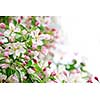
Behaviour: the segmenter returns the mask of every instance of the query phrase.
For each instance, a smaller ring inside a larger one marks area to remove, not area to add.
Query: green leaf
[[[44,39],[45,40],[42,40],[44,45],[45,45],[49,43],[49,41]]]
[[[36,71],[41,72],[42,70],[39,66],[38,64],[37,64],[32,65],[36,68]]]
[[[80,65],[81,66],[85,66],[85,63],[81,62]]]
[[[14,18],[13,20],[13,23],[16,27],[17,23],[17,22]]]
[[[28,43],[31,47],[32,45],[32,38],[30,38]]]
[[[16,61],[16,63],[18,66],[22,66],[22,63],[18,61]]]
[[[29,60],[27,66],[31,66],[32,64],[32,60]]]
[[[8,56],[10,57],[10,58],[14,60],[13,54],[12,54]]]
[[[82,72],[86,72],[88,71],[84,70],[84,67],[80,67],[80,69]]]
[[[36,21],[36,17],[34,15],[32,18],[31,24],[34,26]]]
[[[70,65],[65,66],[65,69],[69,71],[76,69],[74,65],[72,64],[68,64]]]
[[[14,71],[16,70],[9,68],[7,68],[6,71],[7,78],[8,77],[16,72]]]
[[[22,31],[23,30],[25,29],[27,32],[27,28],[20,24],[19,25]]]
[[[50,76],[49,79],[53,80],[57,80],[53,77],[55,76]]]
[[[44,26],[42,25],[40,25],[39,29],[42,31],[44,31]]]
[[[20,83],[21,81],[21,76],[20,72],[16,69],[16,74],[19,80]]]
[[[42,46],[40,45],[39,46],[38,44],[37,49],[39,52],[42,48]]]
[[[77,60],[75,59],[72,60],[73,64],[73,65],[77,64]]]

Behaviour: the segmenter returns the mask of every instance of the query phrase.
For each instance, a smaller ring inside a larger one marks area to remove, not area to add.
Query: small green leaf
[[[73,65],[77,64],[77,60],[75,59],[72,60],[73,64]]]
[[[20,83],[21,81],[21,76],[20,72],[16,69],[16,74],[19,80]]]
[[[66,66],[65,69],[69,71],[76,69],[74,65],[72,64],[70,64]]]
[[[42,31],[44,31],[44,26],[42,25],[40,25],[39,29]]]
[[[80,64],[81,66],[85,66],[85,63],[81,62]]]
[[[10,58],[14,60],[13,54],[12,54],[8,56],[10,57]]]
[[[36,68],[36,71],[41,72],[42,70],[39,66],[38,64],[37,64],[32,65]]]
[[[32,60],[29,60],[27,66],[31,66],[32,64]]]
[[[88,71],[84,70],[84,67],[80,67],[80,69],[82,72],[86,72]]]
[[[42,46],[38,45],[37,47],[37,51],[38,49],[40,51],[42,48]]]
[[[42,40],[44,45],[45,45],[49,43],[49,41],[44,39],[45,40]]]
[[[14,18],[13,21],[13,23],[16,27],[17,22]]]
[[[27,32],[27,28],[20,24],[19,25],[22,31],[23,30],[25,29]]]
[[[54,77],[54,76],[50,76],[49,79],[54,80],[52,81],[56,80]]]
[[[15,70],[10,68],[7,68],[6,70],[6,74],[8,78],[9,76],[14,74],[15,72]]]
[[[32,38],[30,38],[28,43],[31,47],[32,45]]]

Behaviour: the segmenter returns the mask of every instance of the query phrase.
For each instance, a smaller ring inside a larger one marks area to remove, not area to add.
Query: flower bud
[[[99,82],[99,80],[97,76],[96,76],[93,78]]]
[[[18,19],[18,24],[20,24],[21,23],[21,19]]]
[[[51,76],[56,76],[56,74],[54,70],[52,73],[51,71]]]
[[[7,59],[9,56],[9,52],[5,52],[4,55]]]
[[[6,27],[6,25],[4,23],[0,23],[0,28],[5,29]]]
[[[39,26],[40,23],[37,21],[35,22],[35,26]]]
[[[51,65],[52,62],[50,61],[48,61],[48,65]]]
[[[4,36],[4,34],[0,32],[0,36]]]

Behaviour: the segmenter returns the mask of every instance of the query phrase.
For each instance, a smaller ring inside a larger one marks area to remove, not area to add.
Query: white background
[[[86,61],[86,63],[88,71],[89,71],[95,75],[96,75],[100,76],[100,69],[99,71],[100,63],[100,17],[99,15],[95,15],[89,14],[90,15],[85,14],[81,14],[82,12],[78,15],[76,16],[72,15],[74,16],[61,16],[61,23],[62,29],[64,33],[64,42],[65,40],[64,50],[65,48],[67,53],[70,49],[70,52],[75,53],[73,52],[78,52],[80,56],[82,56],[78,59],[82,59],[81,57],[85,57]],[[95,12],[98,10],[98,14],[99,13],[99,9],[98,9],[94,8],[96,9],[92,9],[90,10],[86,9],[86,12],[85,13],[88,11],[89,12],[92,10],[95,10]]]
[[[64,16],[68,16],[63,20],[67,20],[63,22],[67,23],[64,27],[66,28],[66,32],[68,33],[68,39],[69,37],[68,43],[70,48],[73,48],[73,50],[79,51],[81,55],[86,55],[87,58],[88,56],[88,62],[90,66],[88,66],[92,72],[100,75],[99,72],[99,35],[100,29],[99,31],[100,25],[100,4],[99,0],[35,0],[37,1],[31,0],[8,0],[4,0],[1,2],[0,0],[0,14],[3,15],[16,15],[14,16],[21,15],[45,15]],[[99,93],[100,95],[100,85],[98,84],[65,84],[17,84],[0,84],[0,100],[26,100],[32,100],[34,99],[39,100],[43,99],[44,100],[55,100],[53,99],[60,100],[58,99],[65,100],[99,100],[100,98]],[[74,40],[75,44],[74,46],[73,42]],[[83,46],[80,45],[84,44],[83,45]]]

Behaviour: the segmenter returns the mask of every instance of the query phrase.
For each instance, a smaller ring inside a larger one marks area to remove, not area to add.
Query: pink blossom
[[[6,27],[6,25],[4,23],[0,23],[0,28],[5,29]]]
[[[9,56],[9,52],[5,52],[4,55],[4,56],[8,58]]]
[[[4,36],[4,34],[0,32],[0,36]]]
[[[47,55],[48,51],[46,47],[42,47],[42,53],[46,55]]]
[[[31,59],[28,57],[30,56],[25,55],[24,58],[27,60]]]
[[[1,64],[0,66],[5,69],[8,68],[8,64]]]
[[[32,47],[34,49],[38,48],[37,47],[37,45],[33,44]]]
[[[23,80],[26,80],[28,78],[25,76],[23,76]]]
[[[6,53],[8,50],[9,52],[9,48],[5,48]]]
[[[9,41],[12,42],[14,41],[15,37],[13,36],[9,36]]]

